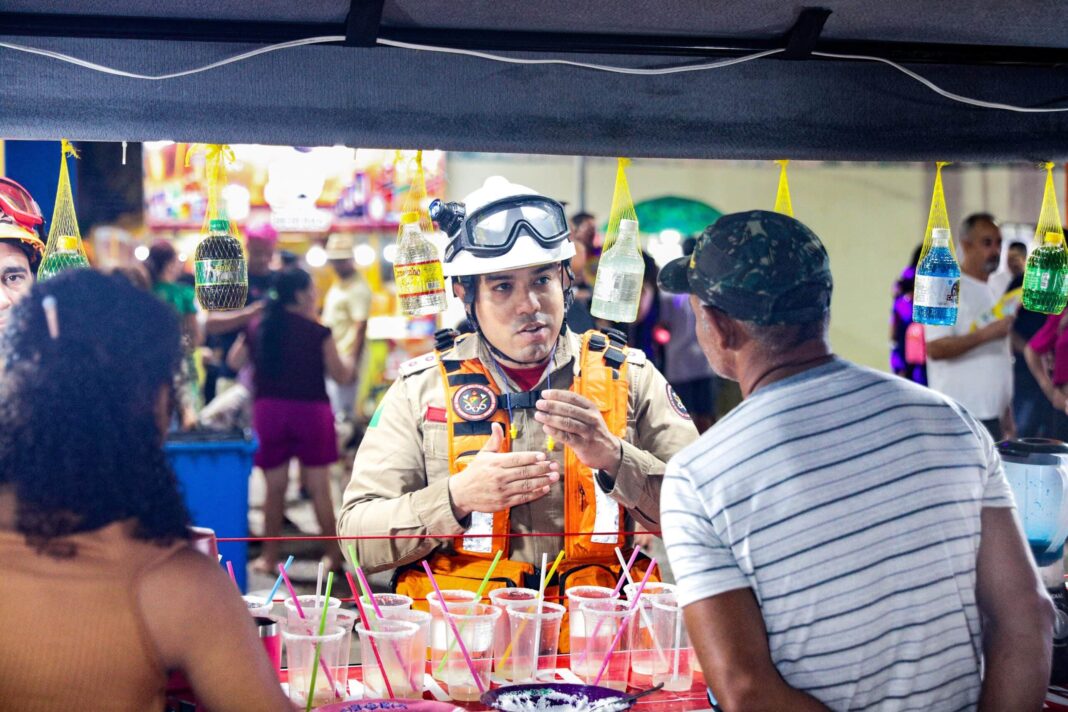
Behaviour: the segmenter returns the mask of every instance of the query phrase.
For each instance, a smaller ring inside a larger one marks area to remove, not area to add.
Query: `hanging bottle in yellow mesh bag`
[[[81,241],[80,233],[75,212],[66,158],[70,156],[77,158],[77,154],[73,147],[67,140],[63,140],[61,146],[61,165],[56,200],[51,223],[48,242],[37,275],[38,281],[45,281],[64,271],[71,269],[86,268],[90,266]]]
[[[223,311],[245,307],[248,289],[247,263],[242,245],[235,235],[231,223],[223,214],[220,197],[222,188],[226,182],[226,161],[233,161],[233,153],[228,145],[196,144],[187,151],[186,165],[195,153],[202,152],[206,155],[205,169],[208,188],[208,203],[205,218],[208,229],[204,237],[197,246],[194,255],[195,292],[198,300],[203,308],[210,311]]]
[[[629,161],[620,157],[617,166],[616,185],[606,238],[605,249],[598,264],[590,311],[594,317],[617,322],[634,322],[637,318],[644,277],[645,264],[640,251],[638,232],[639,225],[624,170]]]
[[[425,238],[420,225],[420,216],[418,212],[408,212],[403,215],[401,221],[401,232],[394,264],[394,276],[401,309],[406,316],[421,316],[435,314],[446,310],[443,271],[437,248]]]
[[[917,267],[913,299],[913,321],[920,324],[935,325],[954,325],[957,321],[961,272],[955,256],[950,226],[941,179],[941,170],[946,162],[937,162],[936,167],[936,176],[925,239]]]
[[[1044,199],[1034,239],[1038,244],[1029,256],[1025,269],[1022,300],[1024,308],[1034,312],[1059,315],[1064,309],[1068,300],[1068,259],[1052,175],[1053,163],[1045,163],[1047,173]]]

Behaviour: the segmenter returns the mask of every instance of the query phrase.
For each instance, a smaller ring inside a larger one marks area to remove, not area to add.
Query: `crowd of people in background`
[[[923,325],[912,321],[912,302],[916,268],[922,247],[918,246],[894,287],[891,321],[890,368],[895,374],[942,392],[968,407],[997,440],[1018,437],[1047,437],[1068,441],[1068,338],[1061,315],[1047,315],[1029,311],[1022,306],[1022,287],[1028,252],[1026,243],[1014,241],[1004,248],[1005,268],[1001,270],[1003,243],[999,222],[989,213],[976,213],[964,219],[959,233],[958,254],[962,274],[957,322],[952,326]]]

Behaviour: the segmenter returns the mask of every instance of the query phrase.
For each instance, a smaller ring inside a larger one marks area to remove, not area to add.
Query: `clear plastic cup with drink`
[[[591,675],[596,675],[596,668],[589,670],[593,663],[586,658],[586,637],[590,631],[587,621],[581,609],[581,604],[590,601],[616,600],[619,594],[610,588],[598,586],[576,586],[566,589],[569,613],[569,635],[570,667],[575,674],[585,679]]]
[[[292,599],[286,599],[285,604],[287,627],[291,629],[302,624],[314,626],[316,631],[322,612],[323,598],[312,594],[307,595],[301,595],[297,597],[302,610],[299,612]],[[332,613],[341,607],[341,600],[331,596],[327,602],[328,612]],[[303,619],[299,613],[303,611]]]
[[[667,660],[666,670],[652,676],[653,685],[663,683],[665,691],[688,691],[693,684],[693,672],[692,661],[694,657],[683,618],[683,609],[679,606],[676,598],[664,596],[654,599],[652,603],[652,620],[655,636],[662,646]]]
[[[587,628],[584,644],[585,656],[587,663],[584,674],[577,673],[586,683],[593,684],[604,666],[604,671],[597,685],[626,691],[629,679],[631,646],[630,635],[630,618],[632,614],[629,602],[614,600],[592,600],[580,604]]]
[[[394,619],[375,619],[369,629],[359,624],[356,628],[361,646],[361,659],[363,663],[363,681],[369,697],[387,698],[391,690],[395,698],[413,698],[421,695],[421,674],[417,681],[413,676],[413,657],[422,660],[424,646],[419,625],[406,621]],[[385,682],[386,678],[389,683],[388,688]]]
[[[537,591],[529,588],[503,588],[494,590],[489,593],[490,604],[502,609],[502,614],[498,619],[495,629],[494,640],[494,669],[492,678],[495,683],[512,682],[511,664],[511,652],[509,658],[502,661],[503,656],[510,646],[511,638],[510,621],[505,611],[509,606],[527,603],[537,598]]]
[[[440,663],[445,652],[447,643],[448,626],[442,615],[442,609],[436,592],[431,592],[426,597],[431,618],[430,643],[429,641],[430,652],[431,673],[435,680],[444,681],[441,673],[439,673]],[[440,592],[444,600],[450,604],[457,604],[461,603],[473,605],[479,602],[479,598],[475,592],[471,591],[455,589],[447,589]]]
[[[452,626],[446,620],[445,653],[441,679],[447,687],[451,699],[459,701],[478,701],[482,691],[490,689],[490,678],[493,656],[494,628],[501,613],[500,609],[488,604],[461,602],[447,603],[448,611],[464,645],[464,649],[454,642],[456,637]],[[462,652],[465,648],[470,658],[471,666]],[[474,681],[477,675],[479,682]]]
[[[395,609],[406,610],[411,608],[413,599],[406,595],[393,593],[373,593],[374,601],[384,617],[389,618],[388,611]],[[362,596],[362,602],[367,610],[374,610],[374,607],[366,596]]]
[[[564,606],[549,602],[526,602],[506,607],[511,633],[511,666],[512,682],[535,682],[541,680],[553,681],[555,677],[561,623],[565,612]]]
[[[337,626],[326,626],[323,635],[303,633],[299,630],[287,629],[282,633],[287,662],[289,698],[303,708],[311,697],[312,706],[324,705],[345,697],[345,691],[336,683],[339,673],[341,653],[345,631]]]
[[[412,654],[410,658],[409,680],[418,698],[426,688],[424,680],[426,665],[429,655],[428,643],[431,629],[431,615],[427,612],[411,609],[394,608],[382,609],[382,620],[399,620],[414,624],[418,629],[414,638]],[[368,616],[372,618],[372,626],[380,619],[371,610],[367,610]],[[365,665],[371,662],[364,658]]]
[[[674,600],[675,585],[658,582],[648,582],[643,590],[634,615],[631,620],[631,642],[632,646],[631,659],[632,676],[630,682],[636,687],[651,686],[653,677],[666,672],[669,662],[663,649],[664,643],[654,636],[653,619],[653,602],[660,600]],[[638,584],[627,584],[623,589],[628,601],[633,601],[638,591]]]
[[[257,596],[243,595],[242,597],[246,604],[249,614],[255,617],[269,616],[273,608],[273,602],[265,602],[263,597]]]

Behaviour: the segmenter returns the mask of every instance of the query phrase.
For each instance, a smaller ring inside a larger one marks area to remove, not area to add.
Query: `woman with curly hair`
[[[79,270],[38,285],[16,308],[0,340],[0,571],[3,583],[0,647],[0,699],[20,710],[161,710],[168,672],[182,671],[205,706],[217,711],[290,710],[238,592],[216,563],[189,546],[189,517],[162,447],[174,372],[181,355],[177,317],[165,304],[131,285],[124,277]]]

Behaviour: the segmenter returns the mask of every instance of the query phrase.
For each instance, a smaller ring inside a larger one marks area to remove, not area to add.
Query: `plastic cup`
[[[511,668],[512,664],[511,651],[508,659],[501,663],[504,653],[508,650],[511,640],[511,632],[509,619],[506,613],[506,609],[513,605],[528,603],[537,598],[537,591],[529,588],[503,588],[493,590],[489,594],[491,604],[501,609],[502,613],[495,627],[494,642],[494,669],[492,677],[493,682],[498,683],[508,682],[512,680]]]
[[[488,604],[463,602],[447,604],[449,614],[456,626],[474,668],[473,673],[459,644],[455,643],[456,638],[452,627],[445,621],[446,631],[444,648],[447,652],[441,678],[453,700],[462,701],[478,701],[482,693],[472,674],[477,675],[483,690],[489,690],[493,653],[494,630],[501,613],[500,609]]]
[[[588,633],[592,631],[581,609],[582,603],[590,601],[601,601],[618,599],[619,594],[612,589],[599,586],[575,586],[567,589],[566,593],[569,611],[569,636],[570,666],[573,672],[584,678],[597,673],[597,666],[600,662],[587,661],[585,652],[586,648],[585,640]]]
[[[656,637],[663,649],[667,662],[666,671],[652,674],[653,685],[664,683],[664,690],[677,692],[690,690],[693,680],[692,661],[694,657],[683,618],[683,611],[674,597],[658,597],[652,601],[652,625]]]
[[[416,623],[393,619],[376,619],[370,630],[361,625],[355,627],[360,639],[363,667],[363,682],[370,697],[387,698],[391,689],[394,697],[400,699],[420,696],[421,690],[413,689],[411,677],[413,658],[418,658],[421,662],[424,645],[419,639],[421,631]],[[388,689],[383,678],[383,670],[390,683]]]
[[[337,678],[338,684],[347,690],[348,674],[352,645],[352,637],[354,626],[360,621],[356,610],[341,608],[334,610],[328,609],[327,625],[336,625],[345,631],[339,656],[339,672]],[[321,609],[318,610],[321,616]]]
[[[374,600],[385,619],[391,617],[387,614],[387,610],[396,609],[401,609],[406,610],[411,608],[413,599],[405,595],[392,593],[373,593]],[[365,595],[362,599],[363,604],[368,611],[373,611],[374,607]]]
[[[411,609],[403,609],[395,607],[391,609],[382,609],[382,619],[389,620],[399,620],[414,624],[418,627],[414,642],[410,662],[409,681],[415,690],[417,699],[425,689],[424,678],[426,670],[426,663],[429,657],[428,643],[431,629],[431,615],[427,612]],[[366,611],[376,622],[380,619],[371,610]],[[367,666],[372,662],[363,657],[363,665]]]
[[[535,682],[539,680],[553,681],[555,677],[560,628],[565,611],[564,606],[543,601],[540,606],[536,603],[515,604],[506,609],[510,625],[512,646],[511,661],[512,682]]]
[[[587,633],[584,639],[586,665],[581,672],[571,669],[587,683],[594,684],[607,655],[608,664],[598,684],[605,687],[623,691],[627,690],[630,667],[631,642],[630,637],[630,603],[616,600],[583,601],[581,608],[587,628]],[[624,630],[615,646],[613,644],[621,626]]]
[[[307,705],[310,690],[313,706],[325,705],[336,701],[335,689],[331,689],[330,676],[336,681],[340,671],[339,662],[345,631],[337,626],[327,626],[322,636],[315,634],[309,635],[296,630],[286,629],[282,634],[287,656],[289,693],[290,699],[302,707]],[[315,675],[315,686],[312,691],[311,685],[313,669],[317,671]],[[319,650],[319,664],[316,664],[315,655],[317,645]],[[346,693],[339,686],[337,692],[343,699]],[[324,668],[330,671],[329,676],[324,672]]]
[[[297,599],[300,603],[300,609],[305,614],[302,620],[291,597],[285,600],[285,616],[289,628],[297,626],[305,619],[315,624],[315,630],[318,630],[318,621],[323,612],[323,608],[319,607],[319,597],[312,594],[306,596],[298,596]],[[327,611],[332,612],[341,607],[341,599],[331,597],[327,604]],[[330,620],[328,613],[327,621],[329,624]]]
[[[431,592],[426,597],[431,617],[431,627],[429,643],[430,653],[431,673],[434,679],[444,683],[443,674],[438,672],[441,660],[444,655],[447,645],[447,636],[452,634],[448,631],[448,625],[442,615],[441,605],[435,592]],[[464,590],[447,590],[440,591],[445,601],[451,604],[460,603],[477,604],[479,599],[475,592]]]
[[[249,614],[255,617],[262,617],[269,616],[273,608],[273,602],[268,602],[265,604],[262,596],[258,597],[256,596],[244,595],[242,597],[246,604]]]
[[[666,673],[669,663],[663,650],[664,642],[658,637],[654,638],[653,615],[653,605],[655,601],[675,601],[675,585],[658,582],[651,582],[646,585],[631,621],[632,630],[631,635],[631,669],[632,673],[631,684],[638,687],[651,686],[652,677]],[[628,584],[623,589],[629,601],[633,601],[638,589],[638,584]]]

